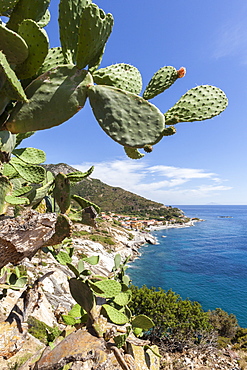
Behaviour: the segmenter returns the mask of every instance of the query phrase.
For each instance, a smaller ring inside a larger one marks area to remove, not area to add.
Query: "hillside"
[[[113,187],[106,184],[97,179],[87,178],[73,186],[72,192],[100,206],[102,211],[109,212],[109,211],[118,213],[129,214],[136,214],[141,216],[158,217],[164,217],[165,219],[169,219],[173,217],[178,217],[181,213],[180,209],[165,206],[164,204],[149,200],[145,198],[120,188],[121,187]],[[55,164],[43,165],[46,169],[56,174],[60,172],[66,173],[77,171],[74,168],[63,163]]]

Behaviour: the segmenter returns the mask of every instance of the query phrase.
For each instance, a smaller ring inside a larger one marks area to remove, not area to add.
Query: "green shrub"
[[[144,314],[151,318],[155,322],[155,327],[145,335],[153,341],[161,341],[171,350],[181,349],[186,346],[191,346],[192,344],[206,342],[213,332],[213,329],[209,321],[208,313],[204,312],[201,306],[198,302],[194,302],[187,299],[183,300],[179,295],[170,290],[166,292],[160,288],[157,291],[154,287],[150,289],[145,286],[141,288],[132,286],[132,300],[129,305],[133,315]]]
[[[219,308],[215,308],[217,309],[208,312],[209,318],[209,320],[211,324],[217,332],[219,336],[229,338],[233,338],[236,334],[239,327],[237,319],[235,315],[231,314],[229,314],[225,311]]]

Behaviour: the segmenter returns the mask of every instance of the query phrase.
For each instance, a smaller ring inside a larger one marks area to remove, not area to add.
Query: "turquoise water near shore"
[[[236,315],[240,326],[247,327],[247,206],[177,206],[189,217],[196,217],[206,220],[202,222],[197,222],[194,227],[174,229],[162,229],[151,233],[158,238],[159,245],[146,245],[140,248],[141,257],[132,262],[127,271],[134,285],[140,286],[145,285],[149,287],[161,287],[165,290],[171,289],[185,298],[200,302],[204,310],[214,309],[219,307],[228,312]]]

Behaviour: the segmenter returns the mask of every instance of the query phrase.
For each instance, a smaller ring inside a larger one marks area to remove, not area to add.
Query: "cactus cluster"
[[[61,46],[50,48],[48,36],[43,28],[49,20],[49,0],[18,0],[0,2],[0,15],[9,17],[8,23],[0,23],[0,130],[8,131],[13,134],[46,129],[62,124],[78,112],[85,104],[88,97],[94,114],[101,128],[114,140],[124,147],[125,152],[130,158],[138,159],[144,156],[138,149],[157,144],[163,137],[176,133],[168,126],[181,122],[188,122],[209,119],[221,113],[227,107],[227,98],[221,90],[212,86],[199,86],[190,90],[171,108],[164,114],[156,107],[148,101],[167,89],[178,79],[185,75],[185,68],[177,69],[171,66],[162,67],[155,73],[144,90],[142,97],[140,95],[142,88],[142,77],[137,68],[125,63],[114,64],[104,68],[99,68],[107,41],[112,31],[114,21],[112,14],[107,14],[90,0],[60,0],[59,9],[59,25]]]
[[[31,135],[31,133],[14,135],[7,131],[0,131],[0,156],[2,164],[0,176],[0,214],[4,214],[9,204],[14,206],[19,205],[26,205],[33,208],[38,209],[39,205],[46,200],[45,204],[42,204],[42,212],[59,210],[62,214],[69,213],[71,198],[71,186],[77,182],[90,175],[93,170],[92,166],[87,172],[83,173],[79,171],[73,172],[67,175],[60,173],[55,176],[50,172],[45,170],[40,164],[46,161],[46,156],[44,151],[34,148],[16,148],[21,142],[25,138]],[[97,212],[99,212],[99,207],[79,196],[74,196],[76,202],[83,208],[94,206]]]
[[[120,254],[116,254],[114,260],[114,266],[111,274],[107,277],[96,275],[86,266],[94,265],[99,262],[99,256],[94,256],[88,257],[82,255],[76,266],[72,262],[73,248],[67,247],[63,250],[58,251],[52,247],[48,247],[46,252],[50,252],[57,261],[63,265],[66,265],[74,275],[69,281],[70,292],[76,303],[68,314],[62,317],[64,322],[68,325],[86,324],[88,328],[93,328],[97,336],[102,337],[107,341],[109,328],[113,325],[122,327],[120,331],[116,331],[113,338],[117,346],[121,347],[125,343],[128,336],[131,331],[139,336],[155,325],[146,315],[140,315],[133,317],[128,307],[129,302],[132,294],[129,287],[130,279],[125,273],[129,258],[126,258],[122,263]]]

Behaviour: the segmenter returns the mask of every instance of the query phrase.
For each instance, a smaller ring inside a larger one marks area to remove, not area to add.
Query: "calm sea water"
[[[127,272],[131,278],[133,283],[139,287],[145,284],[149,287],[161,287],[165,290],[171,289],[185,298],[200,302],[204,310],[214,309],[219,307],[228,312],[236,315],[240,326],[247,327],[247,206],[208,206],[178,206],[188,217],[198,217],[206,221],[196,223],[194,227],[156,231],[152,233],[158,238],[159,245],[150,245],[140,248],[141,257],[132,262]],[[232,216],[229,218],[223,218],[219,216]]]

